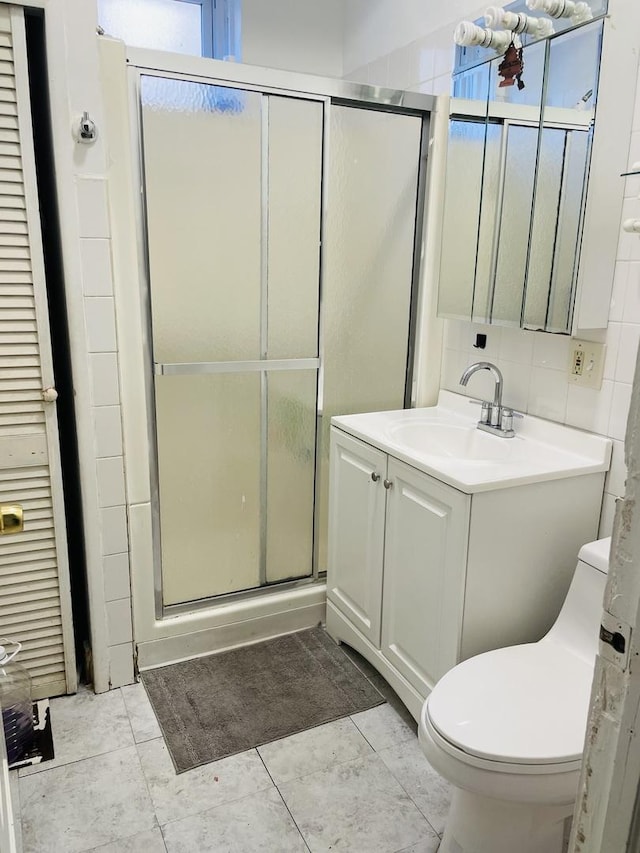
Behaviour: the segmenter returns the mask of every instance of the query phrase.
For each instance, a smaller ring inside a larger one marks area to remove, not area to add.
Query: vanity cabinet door
[[[370,642],[380,648],[381,603],[384,541],[385,497],[384,481],[387,471],[387,457],[384,453],[332,427],[331,442],[327,590],[328,598]]]
[[[382,650],[385,656],[422,696],[428,695],[437,680],[457,662],[461,630],[470,510],[470,497],[390,457],[387,476],[391,486],[388,491],[387,504],[383,597]]]

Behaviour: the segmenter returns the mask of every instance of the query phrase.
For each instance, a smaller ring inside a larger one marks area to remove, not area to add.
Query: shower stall
[[[148,542],[152,555],[154,614],[137,623],[157,626],[184,617],[206,619],[205,613],[270,592],[296,591],[317,584],[326,568],[329,427],[332,414],[403,408],[411,404],[431,97],[221,62],[129,49],[127,83],[134,150],[132,178],[136,198],[144,386],[149,458]],[[136,585],[136,534],[132,538],[134,606],[137,586],[149,591],[150,583]]]

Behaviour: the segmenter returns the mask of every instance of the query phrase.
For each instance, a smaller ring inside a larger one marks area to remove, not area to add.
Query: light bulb
[[[570,18],[574,24],[582,23],[594,17],[588,2],[574,2],[574,0],[526,0],[528,8],[534,11],[539,11],[547,14],[554,18]]]
[[[469,47],[477,46],[494,48],[497,51],[506,51],[511,41],[511,36],[509,33],[480,27],[469,21],[463,21],[458,24],[454,33],[454,40],[457,45]]]
[[[491,6],[485,12],[484,18],[487,26],[511,31],[520,34],[525,32],[537,38],[544,38],[554,32],[552,19],[546,18],[535,18],[524,14],[509,12],[501,7]]]

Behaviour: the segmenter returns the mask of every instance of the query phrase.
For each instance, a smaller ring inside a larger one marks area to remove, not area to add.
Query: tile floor
[[[21,817],[22,853],[209,853],[290,853],[340,850],[355,853],[436,853],[448,806],[448,787],[428,765],[418,746],[415,722],[387,689],[389,703],[176,776],[142,683],[97,696],[88,691],[51,701],[56,754],[54,762],[12,773],[12,792]]]

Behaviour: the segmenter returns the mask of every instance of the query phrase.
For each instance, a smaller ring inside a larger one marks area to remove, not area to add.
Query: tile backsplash
[[[570,385],[568,372],[571,343],[569,337],[495,326],[483,326],[464,321],[445,320],[440,387],[477,398],[491,397],[493,385],[489,374],[476,374],[465,389],[458,384],[465,367],[474,361],[487,360],[498,364],[504,375],[504,402],[517,410],[609,436],[613,441],[613,461],[607,479],[601,519],[600,536],[611,533],[616,497],[623,495],[626,472],[624,457],[624,440],[640,333],[640,236],[621,232],[608,326],[604,340],[607,346],[602,387],[596,390]],[[454,52],[453,33],[456,21],[434,32],[423,34],[413,42],[346,74],[347,78],[378,85],[401,88],[433,94],[449,93]],[[623,217],[640,218],[640,177],[627,178]],[[628,161],[629,167],[640,160],[640,89],[638,85]],[[477,349],[473,346],[478,331],[487,335],[486,348]],[[466,16],[473,19],[479,11]]]

